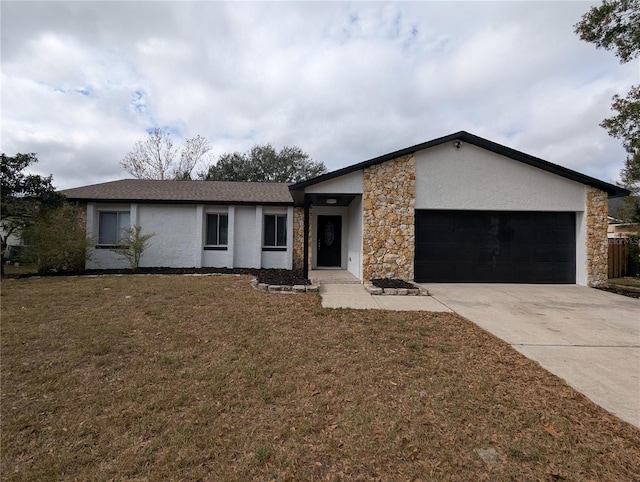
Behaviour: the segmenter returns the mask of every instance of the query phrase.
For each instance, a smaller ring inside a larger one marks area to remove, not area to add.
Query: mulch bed
[[[412,284],[400,279],[394,278],[389,279],[385,278],[378,278],[376,279],[372,279],[371,281],[373,285],[379,288],[386,288],[407,289],[411,289],[416,287]]]
[[[309,285],[310,281],[304,278],[302,270],[271,269],[227,268],[182,268],[157,267],[153,268],[141,268],[136,271],[129,269],[89,269],[81,271],[72,271],[54,272],[42,274],[33,274],[3,275],[4,278],[27,278],[35,276],[77,276],[100,275],[120,275],[143,274],[168,274],[177,275],[200,274],[229,274],[248,275],[255,276],[260,283],[265,283],[273,285]]]
[[[640,299],[640,291],[629,288],[629,289],[619,286],[608,285],[608,286],[597,287],[597,289],[610,292],[629,297],[633,298]]]
[[[298,285],[309,285],[311,284],[309,280],[304,278],[303,271],[299,270],[271,269],[265,269],[261,270],[257,270],[256,276],[259,283],[264,283],[272,285],[285,285],[289,286]]]

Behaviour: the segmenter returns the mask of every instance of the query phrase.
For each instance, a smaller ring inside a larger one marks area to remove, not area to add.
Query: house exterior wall
[[[362,224],[363,247],[362,252],[363,280],[390,276],[412,280],[414,275],[415,216],[414,211],[416,192],[416,159],[414,155],[408,155],[368,167],[363,170]]]
[[[220,206],[192,205],[87,203],[87,234],[97,240],[99,225],[99,212],[104,211],[129,211],[131,225],[141,225],[143,234],[156,233],[149,241],[149,246],[141,258],[140,267],[216,267],[277,268],[288,269],[292,268],[293,250],[293,207],[233,206]],[[287,214],[287,248],[279,251],[265,251],[262,247],[263,214]],[[228,241],[227,250],[206,250],[204,246],[206,241],[206,217],[207,213],[225,213],[229,216]],[[93,248],[85,267],[90,269],[129,268],[128,263],[109,249]]]
[[[362,197],[356,197],[348,207],[348,216],[347,251],[347,270],[359,279],[362,279],[362,265],[361,258],[363,242],[363,238],[362,234],[363,230],[362,223],[363,216],[362,207]]]
[[[464,144],[457,150],[453,144],[446,144],[416,153],[416,209],[502,210],[525,211],[585,211],[584,185],[471,145]]]
[[[310,194],[362,194],[364,187],[364,182],[363,171],[360,170],[310,186],[305,189],[305,193]]]
[[[142,256],[140,264],[141,267],[190,267],[195,266],[195,254],[194,245],[192,241],[196,235],[196,227],[198,223],[195,206],[138,205],[137,221],[131,220],[132,224],[140,224],[143,233],[156,233],[149,241],[149,246]]]
[[[362,265],[361,279],[389,276],[413,279],[413,261],[415,245],[414,209],[490,210],[507,211],[567,211],[576,213],[576,283],[595,286],[606,281],[607,270],[606,217],[607,193],[471,145],[463,145],[458,149],[451,143],[372,166],[363,170],[362,227]],[[350,213],[350,230],[354,225],[353,213]],[[350,251],[349,255],[352,260],[355,253]]]
[[[587,284],[590,286],[599,286],[607,283],[608,276],[608,250],[607,225],[608,197],[606,193],[593,187],[587,186],[586,189],[586,268]]]
[[[260,266],[261,246],[261,236],[255,237],[258,214],[256,208],[252,206],[237,206],[235,210],[235,217],[234,228],[236,243],[234,247],[234,251],[233,266],[240,268],[256,268]]]
[[[293,260],[292,264],[294,269],[303,269],[304,265],[304,207],[294,207],[293,224]],[[310,255],[308,259],[311,259]]]

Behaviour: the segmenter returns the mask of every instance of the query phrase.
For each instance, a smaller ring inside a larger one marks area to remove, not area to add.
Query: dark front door
[[[341,234],[342,216],[320,216],[319,214],[318,219],[317,246],[317,267],[341,267]]]
[[[415,280],[421,282],[490,282],[513,283],[575,283],[576,255],[575,212],[512,212],[416,210],[416,227]]]

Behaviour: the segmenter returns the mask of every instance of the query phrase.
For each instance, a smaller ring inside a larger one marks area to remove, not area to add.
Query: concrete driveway
[[[596,403],[627,422],[640,427],[640,300],[577,285],[452,284],[421,284],[441,303],[512,345],[515,349],[561,378]]]

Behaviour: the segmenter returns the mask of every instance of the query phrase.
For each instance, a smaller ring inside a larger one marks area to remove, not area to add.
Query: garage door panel
[[[575,212],[509,212],[425,210],[416,210],[416,235],[415,276],[417,281],[468,282],[575,283]]]

